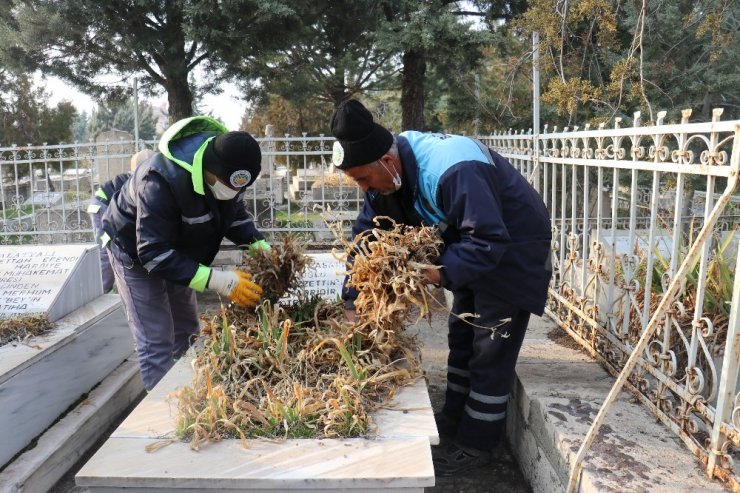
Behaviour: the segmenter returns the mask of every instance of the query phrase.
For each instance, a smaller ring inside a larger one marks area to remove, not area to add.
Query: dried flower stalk
[[[297,295],[300,281],[305,271],[311,265],[312,259],[304,254],[305,248],[295,236],[287,235],[282,238],[281,243],[274,245],[270,250],[258,250],[251,254],[245,253],[242,260],[247,272],[251,273],[254,281],[263,288],[263,298],[275,303],[286,295],[292,294]]]
[[[419,318],[432,317],[429,307],[430,295],[426,288],[426,268],[439,268],[433,264],[439,256],[443,243],[435,227],[410,227],[400,224],[387,217],[376,217],[374,221],[377,227],[383,220],[390,223],[391,229],[374,228],[350,242],[344,242],[345,252],[353,252],[353,262],[348,262],[349,286],[357,289],[359,294],[354,304],[361,324],[372,324],[382,333],[399,329],[406,323],[413,323],[411,307],[419,308]],[[347,260],[347,254],[338,255],[334,254],[341,260]]]

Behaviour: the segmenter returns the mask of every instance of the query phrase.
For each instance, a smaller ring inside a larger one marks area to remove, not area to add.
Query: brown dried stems
[[[0,318],[0,346],[9,343],[14,342],[21,343],[32,337],[43,335],[55,327],[48,319],[45,315],[41,314],[39,315],[29,315],[10,318]]]
[[[427,290],[425,270],[439,268],[433,264],[439,256],[443,244],[435,227],[422,227],[414,228],[398,224],[386,217],[378,217],[374,219],[376,226],[388,220],[392,228],[387,230],[375,228],[354,239],[352,243],[344,242],[345,252],[353,252],[353,261],[348,262],[349,286],[357,289],[359,294],[355,302],[355,308],[362,325],[374,325],[380,333],[400,329],[405,323],[414,322],[425,317],[431,317],[429,306],[430,294]],[[413,306],[419,310],[418,320],[411,319]],[[347,258],[346,253],[337,257],[342,260]]]
[[[287,235],[282,238],[280,243],[268,250],[258,250],[252,253],[244,253],[243,262],[246,271],[252,274],[254,282],[261,286],[263,290],[263,298],[275,303],[287,294],[297,294],[300,281],[305,271],[311,264],[312,259],[304,254],[305,248],[295,236]]]
[[[359,306],[366,319],[357,325],[345,323],[342,304],[299,295],[299,302],[283,307],[267,301],[258,308],[256,314],[222,307],[221,315],[211,320],[204,329],[201,349],[196,351],[192,385],[172,394],[178,401],[177,434],[188,439],[195,450],[205,442],[237,437],[244,441],[251,437],[283,438],[365,436],[374,431],[370,413],[389,402],[397,390],[420,376],[417,341],[402,331],[403,311],[415,303],[426,311],[425,295],[410,287],[423,287],[417,263],[426,264],[434,256],[438,243],[431,230],[402,230],[397,227],[388,234],[373,231],[374,245],[369,236],[351,247],[358,252],[351,272],[357,276],[356,286],[360,291]],[[286,263],[295,261],[294,255],[283,252],[292,248],[283,243],[273,246],[272,258],[283,260],[274,270],[281,273]],[[391,260],[399,271],[391,276]],[[364,280],[363,275],[374,278],[380,282]]]

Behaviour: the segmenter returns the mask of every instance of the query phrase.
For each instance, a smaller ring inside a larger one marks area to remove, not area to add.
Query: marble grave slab
[[[202,446],[199,452],[192,451],[187,443],[177,441],[150,453],[145,451],[145,447],[174,437],[176,407],[174,402],[168,400],[168,394],[191,383],[192,374],[189,358],[183,358],[123,422],[107,441],[76,475],[76,483],[92,493],[128,492],[223,491],[235,492],[328,491],[349,491],[367,493],[420,492],[435,484],[430,445],[440,443],[425,382],[421,380],[399,391],[389,407],[374,414],[378,432],[370,439],[291,439],[280,442],[261,440],[249,440],[247,449],[237,440],[227,440]]]
[[[49,334],[0,346],[0,435],[2,439],[0,450],[0,468],[27,446],[65,411],[124,361],[133,351],[133,341],[118,295],[103,295],[97,245],[32,245],[0,247],[0,317],[13,317],[43,313],[56,325]]]

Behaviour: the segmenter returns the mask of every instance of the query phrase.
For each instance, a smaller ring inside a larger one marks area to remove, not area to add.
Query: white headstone
[[[64,196],[63,192],[34,192],[33,195],[24,202],[24,205],[29,205],[33,204],[39,206],[47,207],[51,207],[62,203]]]
[[[305,272],[301,283],[301,287],[308,296],[319,295],[323,298],[329,300],[336,300],[340,296],[345,275],[346,267],[344,263],[336,260],[331,253],[312,253],[306,255],[313,259],[313,263]],[[284,301],[294,301],[295,297],[287,297]]]
[[[634,236],[633,242],[630,242],[630,232],[626,230],[617,230],[614,235],[611,229],[603,229],[598,240],[603,243],[607,253],[611,252],[612,242],[617,255],[630,254],[634,253],[636,246],[638,250],[646,251],[648,248],[649,230],[636,230]],[[658,230],[654,236],[653,251],[657,251],[663,258],[670,258],[672,239],[671,232],[664,230]],[[596,239],[596,231],[592,231],[591,236],[591,242]]]
[[[31,245],[27,246],[0,246],[0,317],[10,317],[42,313],[46,314],[50,321],[55,321],[102,295],[102,282],[97,245]]]

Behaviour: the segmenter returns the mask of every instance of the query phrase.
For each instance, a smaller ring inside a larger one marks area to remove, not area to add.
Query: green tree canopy
[[[379,36],[380,41],[386,50],[398,53],[401,61],[400,78],[400,100],[402,115],[401,129],[426,130],[425,114],[427,69],[433,68],[438,79],[450,82],[449,87],[454,87],[453,80],[477,65],[481,55],[481,49],[489,39],[487,30],[475,30],[468,16],[485,16],[484,10],[461,10],[460,4],[466,3],[447,0],[436,0],[428,2],[418,2],[411,0],[384,3],[385,22]],[[478,2],[481,7],[489,2]]]
[[[231,0],[216,4],[186,0],[107,0],[29,0],[18,5],[14,11],[14,22],[1,34],[7,50],[12,48],[23,52],[26,61],[75,85],[82,91],[99,99],[113,95],[120,99],[122,94],[130,91],[129,77],[138,74],[144,94],[154,94],[163,89],[167,94],[170,115],[174,120],[189,116],[193,113],[193,88],[188,76],[197,68],[208,74],[201,90],[212,91],[222,78],[222,61],[204,49],[196,36],[206,30],[219,38],[228,33],[241,39],[251,51],[258,51],[279,38],[265,31],[274,27],[274,15],[288,15],[289,9],[277,10],[270,7],[277,2],[245,1]],[[232,8],[241,15],[225,18],[223,9]],[[116,78],[119,82],[100,81],[101,74]]]
[[[0,146],[38,144],[46,143],[53,144],[72,141],[72,124],[77,114],[76,110],[70,102],[64,101],[54,106],[50,106],[48,102],[48,95],[43,88],[34,84],[30,77],[24,74],[15,74],[6,70],[0,70]]]
[[[287,30],[273,30],[273,36],[284,38],[284,47],[268,53],[251,50],[249,38],[215,36],[215,32],[205,33],[207,45],[225,59],[230,60],[229,71],[241,81],[247,97],[256,102],[270,94],[280,96],[296,106],[306,104],[308,99],[316,99],[336,105],[355,95],[381,86],[398,68],[391,60],[393,53],[377,49],[376,31],[383,21],[383,14],[379,2],[368,0],[306,0],[290,2],[300,21]],[[239,5],[229,4],[233,9],[228,18],[239,16]]]
[[[91,114],[87,122],[86,134],[89,138],[93,139],[102,132],[114,129],[128,132],[132,135],[135,135],[135,124],[133,98],[126,101],[103,104],[98,104]],[[156,139],[156,125],[151,104],[145,101],[140,101],[138,107],[139,138],[145,140]]]
[[[642,111],[653,122],[658,110],[666,110],[677,116],[679,109],[692,108],[704,120],[709,120],[711,107],[723,106],[731,119],[739,117],[740,51],[737,34],[740,27],[740,3],[730,0],[694,0],[623,2],[616,0],[572,0],[565,3],[552,0],[532,0],[530,7],[518,25],[526,35],[538,30],[541,35],[543,86],[543,103],[552,105],[560,115],[568,116],[571,121],[604,120],[616,115],[631,116],[634,111]]]

